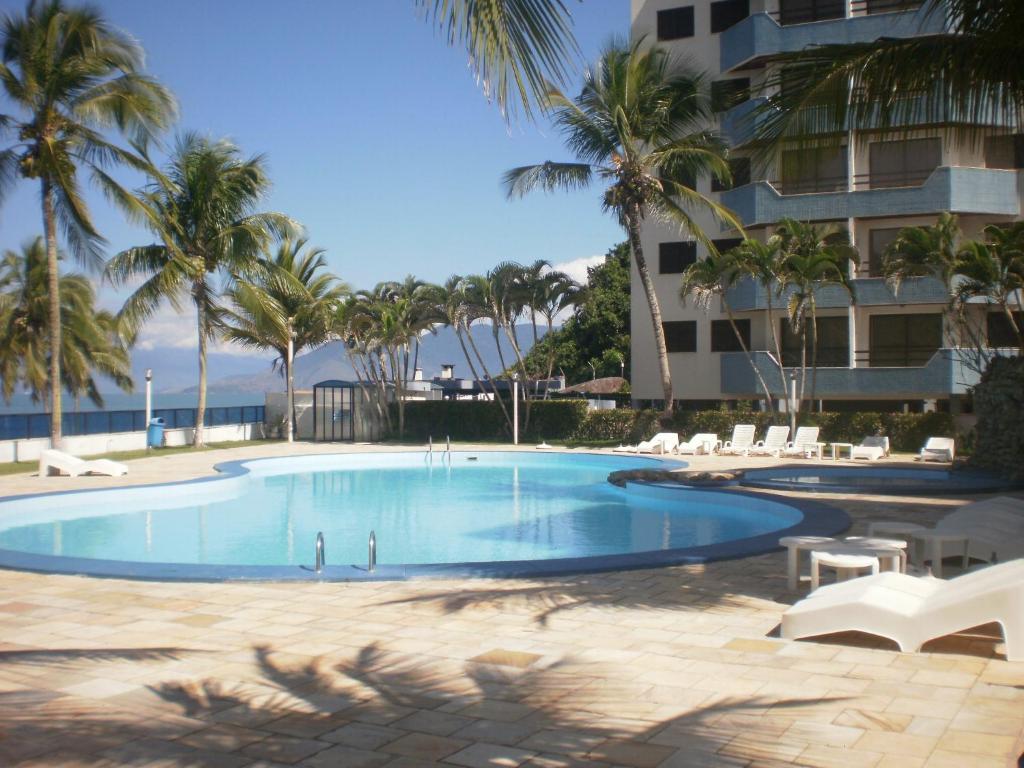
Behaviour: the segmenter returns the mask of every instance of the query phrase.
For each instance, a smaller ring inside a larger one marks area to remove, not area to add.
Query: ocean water
[[[145,395],[143,391],[130,394],[120,393],[104,394],[104,408],[98,408],[87,397],[77,401],[64,395],[64,412],[82,412],[126,410],[142,410],[145,406]],[[207,396],[207,407],[263,405],[265,396],[261,393],[243,392],[210,392]],[[194,393],[153,393],[153,409],[176,408],[196,408],[198,403],[198,395]],[[47,407],[40,403],[33,403],[29,395],[15,394],[9,403],[0,398],[0,414],[43,413],[48,411]]]

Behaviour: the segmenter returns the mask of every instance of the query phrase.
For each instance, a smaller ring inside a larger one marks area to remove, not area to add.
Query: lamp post
[[[795,371],[791,371],[790,376],[790,428],[791,434],[795,435],[796,429],[796,417],[798,404],[797,399],[796,375]]]
[[[293,370],[295,330],[293,328],[293,322],[294,318],[289,317],[287,321],[287,333],[288,337],[287,358],[287,376],[286,380],[287,392],[287,410],[286,417],[287,443],[294,443],[294,426],[293,422],[294,410],[294,401]]]
[[[148,451],[150,447],[148,437],[148,430],[152,415],[152,369],[147,368],[145,371],[145,420],[144,427],[147,431],[147,435],[146,446]]]
[[[518,423],[519,419],[518,394],[518,373],[512,373],[513,397],[513,444],[518,446]]]

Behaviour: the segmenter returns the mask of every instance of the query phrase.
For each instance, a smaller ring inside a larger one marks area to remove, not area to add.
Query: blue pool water
[[[689,548],[753,537],[793,526],[804,518],[796,507],[739,494],[687,489],[661,493],[634,492],[610,485],[605,478],[612,470],[662,465],[658,461],[639,457],[548,453],[479,452],[454,454],[450,465],[436,456],[431,466],[420,452],[296,457],[245,462],[215,481],[30,497],[0,502],[0,549],[37,555],[157,563],[281,566],[309,564],[317,531],[324,533],[329,564],[365,563],[368,534],[375,530],[380,564],[432,564],[593,557]]]
[[[837,493],[866,493],[907,495],[914,494],[933,495],[990,492],[1006,489],[1007,483],[999,478],[985,473],[919,467],[890,467],[866,465],[860,466],[795,466],[745,470],[741,484],[748,487],[804,491],[819,491]]]

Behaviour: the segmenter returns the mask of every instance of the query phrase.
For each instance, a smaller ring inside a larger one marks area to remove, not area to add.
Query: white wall
[[[143,450],[146,446],[146,431],[112,433],[64,437],[62,451],[78,456],[87,456],[122,451]],[[0,463],[38,460],[41,451],[50,447],[49,438],[0,441]],[[205,441],[209,443],[258,439],[264,436],[262,423],[206,426],[204,430]],[[191,443],[194,435],[194,429],[190,428],[164,430],[164,441],[166,446],[183,446]]]

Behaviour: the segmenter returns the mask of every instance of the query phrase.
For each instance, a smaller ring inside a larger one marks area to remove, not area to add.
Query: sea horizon
[[[125,393],[115,393],[103,393],[104,405],[100,408],[87,398],[76,400],[65,395],[62,408],[65,413],[106,411],[143,410],[145,406],[145,392]],[[265,392],[228,392],[220,391],[207,393],[207,407],[222,407],[263,405],[265,401]],[[48,412],[47,403],[34,403],[28,394],[15,394],[8,403],[0,397],[0,415],[43,413]],[[152,409],[181,408],[197,408],[198,397],[197,393],[157,393],[152,396]]]

